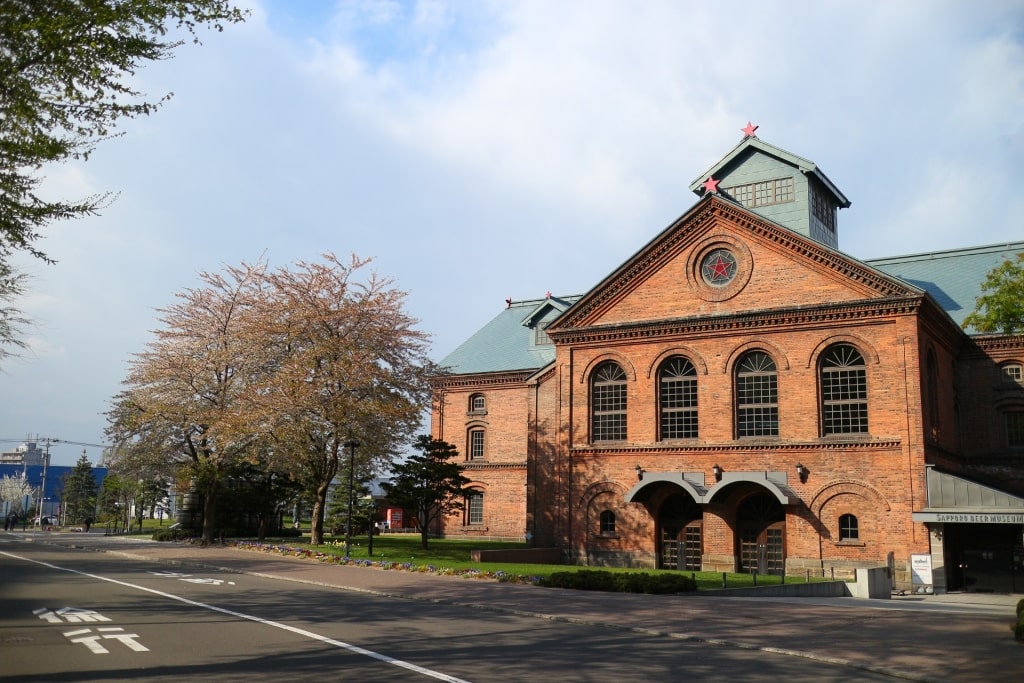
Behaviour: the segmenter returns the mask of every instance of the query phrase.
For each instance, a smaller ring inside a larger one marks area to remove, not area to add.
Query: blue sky
[[[101,216],[50,227],[41,247],[60,262],[54,267],[22,260],[32,290],[18,305],[37,322],[29,331],[30,353],[5,363],[0,374],[0,446],[7,450],[29,435],[104,444],[105,413],[125,374],[126,363],[150,338],[160,308],[197,281],[197,272],[265,257],[273,266],[317,258],[324,251],[373,257],[375,270],[409,293],[408,310],[431,335],[438,360],[501,310],[505,299],[583,293],[695,203],[687,185],[737,144],[747,120],[759,125],[759,138],[816,162],[853,203],[839,214],[840,249],[861,259],[1022,240],[1024,207],[1024,3],[1008,1],[725,2],[481,1],[422,2],[253,0],[250,21],[181,48],[176,58],[141,70],[138,83],[154,97],[172,90],[175,95],[157,115],[123,125],[124,136],[99,148],[89,162],[46,169],[48,191],[66,199],[112,189],[121,195]],[[72,465],[82,448],[54,446],[53,462]]]

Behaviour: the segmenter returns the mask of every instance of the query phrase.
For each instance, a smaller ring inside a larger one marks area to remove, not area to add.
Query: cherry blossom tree
[[[240,397],[249,390],[250,383],[262,372],[263,349],[252,345],[250,318],[259,314],[265,266],[245,264],[227,268],[223,274],[204,272],[199,275],[203,286],[181,292],[176,303],[161,311],[163,327],[155,332],[155,338],[131,361],[124,389],[115,399],[109,418],[108,436],[117,444],[111,469],[135,472],[145,470],[150,477],[187,478],[203,498],[203,540],[210,543],[218,527],[216,504],[218,490],[238,462],[245,459],[254,438],[251,433],[239,432]]]
[[[428,338],[403,308],[407,294],[373,272],[362,277],[370,261],[353,256],[346,264],[328,252],[320,263],[301,262],[266,274],[265,310],[252,321],[259,326],[251,331],[267,341],[266,372],[249,392],[247,414],[261,430],[265,429],[274,438],[279,463],[305,484],[313,501],[311,543],[322,543],[328,491],[344,456],[359,457],[359,471],[370,471],[392,459],[418,428],[429,399],[429,377],[438,371],[428,359]]]

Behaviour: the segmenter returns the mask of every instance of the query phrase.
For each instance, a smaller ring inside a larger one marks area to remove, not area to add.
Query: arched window
[[[827,349],[820,359],[820,379],[822,427],[824,435],[866,433],[868,429],[866,374],[866,367],[862,354],[854,347],[847,344],[838,344]]]
[[[486,401],[484,395],[478,393],[470,396],[468,409],[470,413],[486,413]]]
[[[482,525],[484,522],[484,495],[482,491],[476,490],[472,490],[466,497],[466,525]]]
[[[779,436],[778,403],[778,377],[775,363],[767,353],[760,351],[753,351],[742,357],[737,365],[735,388],[736,420],[737,437]]]
[[[621,441],[626,439],[627,431],[626,411],[627,405],[626,384],[627,376],[620,366],[613,362],[605,362],[597,367],[592,375],[591,390],[592,441]]]
[[[1007,441],[1007,446],[1011,448],[1020,448],[1024,447],[1024,410],[1011,410],[1004,413]]]
[[[474,428],[469,430],[468,437],[467,452],[470,460],[477,460],[485,458],[485,430],[481,428]]]
[[[600,533],[605,534],[611,534],[615,533],[616,527],[616,518],[614,512],[609,510],[601,511],[600,518]]]
[[[660,415],[660,439],[692,439],[698,437],[697,386],[697,373],[693,365],[688,359],[681,357],[671,357],[661,366],[658,377],[659,383]]]
[[[1002,382],[1009,384],[1019,384],[1024,383],[1024,365],[1017,362],[1011,362],[1000,366]]]
[[[859,525],[857,517],[851,514],[844,514],[839,517],[839,541],[855,541],[859,539]]]
[[[926,390],[928,398],[928,425],[933,436],[938,435],[939,423],[939,407],[938,368],[934,352],[933,350],[929,349],[926,362],[927,382]]]

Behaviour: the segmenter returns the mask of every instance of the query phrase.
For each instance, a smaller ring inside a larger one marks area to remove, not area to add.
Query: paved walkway
[[[1024,679],[1024,646],[1014,642],[1010,629],[1019,595],[957,594],[906,597],[883,600],[788,598],[736,598],[693,595],[667,596],[598,593],[543,588],[395,570],[326,565],[310,560],[230,547],[164,543],[94,534],[18,534],[22,539],[121,554],[128,557],[201,569],[213,569],[334,587],[411,600],[427,601],[646,633],[655,636],[703,642],[716,646],[757,649],[777,655],[802,656],[917,681],[1005,681]]]

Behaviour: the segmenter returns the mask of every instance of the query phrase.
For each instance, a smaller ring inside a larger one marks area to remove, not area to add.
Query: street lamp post
[[[353,504],[354,492],[354,463],[355,449],[361,444],[350,437],[342,446],[349,448],[350,454],[348,492],[348,512],[345,549],[345,556],[349,558],[350,552],[352,529]]]

